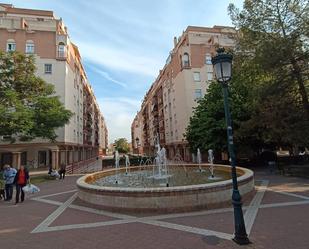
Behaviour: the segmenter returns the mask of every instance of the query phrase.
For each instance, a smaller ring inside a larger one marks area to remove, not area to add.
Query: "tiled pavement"
[[[244,210],[247,229],[252,244],[245,246],[239,246],[230,240],[233,232],[233,213],[231,207],[206,211],[176,214],[149,214],[145,216],[137,214],[124,214],[112,213],[97,209],[78,200],[75,195],[76,191],[75,182],[78,176],[69,176],[63,181],[55,181],[43,183],[38,186],[42,189],[39,194],[27,197],[25,202],[16,206],[12,203],[0,202],[0,248],[12,249],[27,248],[41,249],[50,248],[85,248],[116,249],[120,248],[131,249],[145,248],[150,249],[188,249],[211,248],[256,248],[279,249],[309,249],[309,243],[309,180],[298,178],[269,175],[263,171],[258,171],[255,175],[257,190],[256,194],[244,202]]]

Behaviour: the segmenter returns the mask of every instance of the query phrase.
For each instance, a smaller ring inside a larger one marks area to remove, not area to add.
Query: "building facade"
[[[171,51],[162,70],[160,70],[159,74],[145,96],[140,110],[137,114],[131,127],[133,149],[137,148],[133,140],[138,137],[141,142],[141,146],[144,153],[150,155],[154,155],[154,143],[156,137],[159,137],[160,145],[166,148],[169,159],[177,157],[187,161],[191,160],[191,155],[187,141],[185,139],[184,134],[188,125],[194,109],[197,105],[197,101],[206,94],[209,83],[213,80],[214,74],[211,59],[216,52],[217,47],[233,48],[235,45],[235,31],[232,27],[215,26],[212,28],[188,26],[187,28],[179,38],[174,37],[174,47]],[[133,124],[139,121],[138,127]]]
[[[99,120],[99,146],[100,144],[99,151],[99,155],[102,156],[103,156],[107,155],[108,149],[108,132],[105,120],[103,116],[101,116],[101,118]]]
[[[139,154],[137,155],[143,154],[143,122],[142,115],[139,113],[137,113],[132,123],[131,128],[131,136],[132,152],[135,154]]]
[[[69,123],[63,127],[57,129],[57,138],[55,143],[51,143],[50,141],[38,138],[30,142],[24,142],[18,141],[14,144],[10,144],[2,137],[0,141],[0,167],[7,163],[19,168],[21,164],[32,167],[51,166],[56,169],[62,164],[69,166],[77,165],[79,166],[93,160],[99,155],[99,150],[106,150],[107,138],[107,129],[92,88],[88,80],[82,64],[81,57],[77,46],[70,40],[67,29],[62,20],[55,17],[52,11],[25,9],[16,8],[12,5],[0,3],[0,50],[5,51],[17,51],[28,54],[33,54],[35,58],[37,70],[37,75],[49,83],[54,84],[56,93],[60,98],[66,109],[71,110],[74,114]]]

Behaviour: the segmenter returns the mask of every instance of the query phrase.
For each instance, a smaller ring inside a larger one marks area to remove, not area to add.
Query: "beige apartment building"
[[[67,109],[71,110],[74,114],[69,123],[63,127],[57,130],[57,142],[51,143],[50,141],[38,138],[30,142],[24,142],[18,141],[13,144],[9,144],[6,137],[1,137],[0,142],[0,167],[7,163],[19,168],[21,164],[32,167],[51,166],[56,169],[62,164],[69,166],[80,166],[93,160],[99,155],[99,151],[105,151],[107,146],[107,128],[103,117],[101,113],[92,88],[88,80],[82,64],[81,57],[77,46],[73,44],[69,37],[68,31],[62,20],[55,17],[52,11],[25,9],[16,8],[9,4],[0,4],[0,50],[5,51],[17,51],[28,54],[34,54],[37,68],[37,75],[44,79],[45,81],[54,85],[56,93]]]
[[[162,70],[160,70],[159,74],[145,96],[140,110],[137,114],[132,124],[131,129],[133,151],[141,150],[144,154],[154,155],[154,145],[155,137],[159,135],[160,145],[166,148],[169,159],[173,159],[176,155],[187,161],[191,160],[191,155],[188,144],[184,136],[185,131],[193,112],[193,108],[197,106],[197,101],[204,96],[207,91],[209,83],[214,78],[213,67],[210,59],[216,52],[217,47],[233,48],[235,45],[235,31],[232,27],[216,26],[211,28],[188,26],[187,28],[179,38],[174,37],[174,47],[171,51]],[[140,142],[139,147],[136,142],[137,137]]]
[[[100,144],[99,151],[99,155],[102,156],[106,155],[108,150],[108,132],[104,117],[103,118],[102,114],[99,120],[99,146]]]
[[[143,148],[143,119],[142,115],[138,112],[135,117],[132,123],[131,128],[131,136],[132,152],[135,154],[142,154],[144,153]]]

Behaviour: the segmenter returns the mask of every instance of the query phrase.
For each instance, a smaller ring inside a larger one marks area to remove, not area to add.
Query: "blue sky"
[[[145,0],[56,0],[49,1],[35,0],[0,0],[4,3],[12,3],[15,7],[53,10],[57,17],[61,17],[68,28],[71,40],[79,47],[88,78],[93,86],[96,96],[106,120],[109,132],[109,142],[113,142],[116,138],[125,137],[130,141],[130,128],[132,120],[139,109],[144,95],[156,77],[159,71],[164,65],[167,57],[173,45],[173,37],[181,35],[188,25],[202,26],[225,25],[232,25],[227,13],[227,7],[230,2],[235,3],[237,7],[242,7],[242,0],[159,0],[155,1]]]

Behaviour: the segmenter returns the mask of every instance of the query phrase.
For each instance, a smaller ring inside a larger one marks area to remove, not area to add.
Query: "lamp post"
[[[231,170],[233,186],[232,202],[234,210],[234,219],[235,231],[233,240],[238,244],[246,244],[250,243],[246,231],[243,214],[242,207],[241,196],[239,192],[238,187],[236,169],[236,161],[234,149],[232,122],[229,105],[228,98],[228,82],[230,81],[232,73],[232,55],[225,52],[224,48],[219,48],[217,51],[217,55],[212,58],[212,63],[214,67],[214,71],[218,82],[222,84],[224,102],[225,116],[226,123],[227,129],[227,136],[228,148],[231,166]]]
[[[135,140],[136,141],[136,145],[138,153],[138,157],[139,155],[139,138],[137,136]]]

